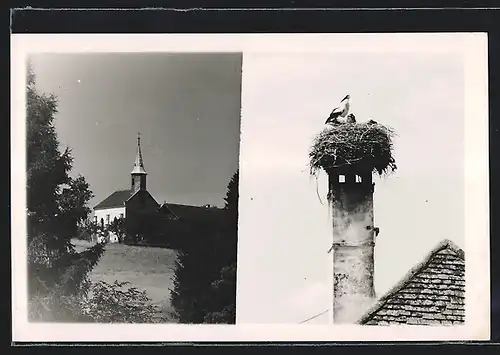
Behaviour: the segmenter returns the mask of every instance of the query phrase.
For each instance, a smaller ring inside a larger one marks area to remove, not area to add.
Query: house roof
[[[464,300],[465,292],[465,263],[464,252],[447,239],[434,248],[422,262],[411,270],[401,282],[378,301],[375,306],[362,317],[359,323],[369,325],[410,324],[420,325],[453,324],[459,324],[464,322],[465,312]]]
[[[163,205],[162,203],[158,209],[158,211],[161,213],[170,220],[178,220],[179,218],[168,206],[165,202]]]
[[[219,211],[222,209],[206,206],[196,206],[177,204],[165,203],[160,206],[160,210],[171,213],[176,219],[197,220],[202,220],[202,219],[213,215],[210,213]]]
[[[125,205],[125,201],[129,198],[130,198],[132,194],[132,190],[118,190],[113,193],[106,198],[94,207],[94,210],[113,208],[124,207]]]

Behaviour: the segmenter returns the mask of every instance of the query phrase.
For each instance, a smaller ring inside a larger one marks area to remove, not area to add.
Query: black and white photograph
[[[490,336],[487,35],[479,33],[371,34],[363,34],[89,35],[13,35],[12,196],[13,337],[21,341],[272,341],[484,340]]]
[[[337,51],[293,52],[262,52],[245,54],[243,70],[240,206],[237,322],[298,324],[459,326],[466,323],[466,260],[472,249],[465,230],[466,208],[465,189],[470,174],[467,170],[466,135],[466,42],[462,35],[438,37],[416,35],[385,42],[384,36],[368,38],[366,47],[348,48],[353,42],[343,41],[345,48]],[[486,118],[476,111],[476,122],[485,122]],[[414,48],[400,45],[412,38]],[[251,293],[256,288],[266,292]],[[488,166],[475,165],[480,170]]]
[[[30,322],[167,323],[216,323],[231,324],[235,323],[237,239],[238,167],[240,118],[241,53],[43,53],[30,55],[27,59],[26,107],[27,117],[27,182],[28,316]]]

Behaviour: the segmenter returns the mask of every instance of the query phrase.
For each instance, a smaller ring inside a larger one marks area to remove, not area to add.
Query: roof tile
[[[417,267],[412,270],[403,281],[390,292],[379,300],[376,306],[361,319],[360,323],[378,325],[382,323],[393,323],[429,325],[458,324],[463,323],[465,314],[464,307],[465,283],[464,273],[465,261],[463,252],[448,241],[444,241],[430,253],[428,257]]]

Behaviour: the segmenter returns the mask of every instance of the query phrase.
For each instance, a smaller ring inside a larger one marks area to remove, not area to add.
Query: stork
[[[350,95],[346,95],[341,101],[339,106],[338,106],[333,109],[325,123],[325,124],[329,124],[342,123],[340,122],[339,122],[338,118],[345,118],[347,115],[349,111],[350,103],[349,105]]]

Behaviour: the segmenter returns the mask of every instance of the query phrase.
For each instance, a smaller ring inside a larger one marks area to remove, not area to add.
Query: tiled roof
[[[168,206],[165,202],[164,204],[160,205],[160,206],[158,209],[159,212],[165,217],[169,220],[178,220],[179,218]]]
[[[407,324],[412,325],[451,325],[463,323],[465,316],[464,298],[465,294],[465,263],[464,252],[455,246],[451,241],[445,240],[434,249],[421,264],[417,265],[396,287],[378,301],[376,305],[361,319],[359,323],[369,325]]]
[[[113,193],[106,198],[101,202],[94,207],[94,210],[112,208],[124,207],[125,206],[125,202],[132,194],[132,190],[118,190]]]
[[[214,215],[212,213],[221,211],[221,209],[213,207],[201,206],[194,206],[188,205],[174,204],[168,203],[167,205],[169,210],[176,216],[180,219],[192,220],[196,220],[200,221],[206,218],[210,218]]]

